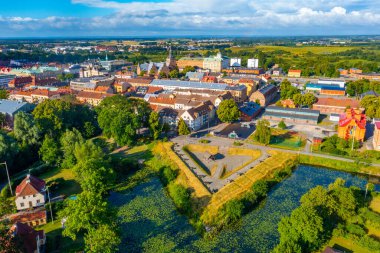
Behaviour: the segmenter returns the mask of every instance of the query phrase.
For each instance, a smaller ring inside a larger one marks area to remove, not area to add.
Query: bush
[[[0,196],[6,198],[11,197],[11,195],[8,183],[2,188],[0,195],[2,195]]]
[[[286,125],[284,121],[283,120],[279,122],[278,127],[279,128],[284,130],[284,128],[285,130],[287,126]]]
[[[174,203],[181,213],[191,213],[191,208],[190,195],[186,188],[184,186],[177,184],[172,183],[168,185],[168,188],[169,194],[173,200]]]
[[[221,226],[236,222],[237,221],[241,218],[243,210],[244,207],[242,202],[238,200],[231,200],[227,202],[226,202],[220,210],[219,213],[219,219],[221,222],[220,224]]]
[[[260,198],[266,197],[269,190],[268,183],[266,181],[262,180],[259,180],[253,184],[251,188],[252,192],[254,193]]]
[[[371,250],[376,251],[379,249],[380,249],[380,242],[371,237],[367,235],[361,237],[359,241],[359,245],[366,248]]]
[[[236,146],[241,146],[244,144],[238,141],[234,141],[233,145]]]
[[[199,140],[199,143],[206,144],[210,143],[212,141],[205,139],[201,139],[203,140]]]
[[[160,168],[159,174],[162,182],[163,182],[164,186],[168,185],[170,182],[174,181],[177,176],[177,172],[173,170],[169,167],[165,167],[167,166]]]
[[[363,236],[366,235],[366,230],[365,232],[364,228],[359,225],[355,224],[348,224],[346,228],[349,233],[354,234],[359,236]]]

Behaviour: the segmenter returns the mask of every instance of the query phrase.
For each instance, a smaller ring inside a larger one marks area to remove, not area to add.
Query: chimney
[[[26,183],[30,183],[30,174],[28,172],[26,179]]]

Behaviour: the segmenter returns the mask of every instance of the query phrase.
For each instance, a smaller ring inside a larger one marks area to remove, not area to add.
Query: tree
[[[195,70],[196,69],[192,66],[184,66],[186,67],[182,70],[182,74],[185,75],[186,75],[186,73],[190,72],[194,72]]]
[[[317,99],[312,93],[308,93],[304,95],[303,98],[303,104],[307,105],[310,109],[311,107],[317,100]]]
[[[5,216],[3,215],[14,213],[16,210],[15,203],[11,198],[3,197],[5,196],[0,196],[0,217]]]
[[[179,135],[186,135],[190,134],[190,130],[185,121],[181,118],[180,119],[178,123],[178,131]]]
[[[103,199],[101,195],[93,192],[84,191],[80,194],[79,194],[76,200],[71,200],[69,199],[65,201],[66,207],[57,213],[60,219],[66,219],[65,228],[62,234],[69,237],[75,241],[78,233],[85,232],[85,233],[104,224],[112,224],[113,220],[113,215],[108,205],[107,201]]]
[[[95,159],[100,159],[104,157],[104,153],[101,148],[95,145],[92,140],[88,140],[84,142],[79,142],[75,143],[74,155],[77,162],[78,163],[94,158]]]
[[[8,164],[9,165],[13,164],[14,158],[19,151],[19,149],[16,140],[10,136],[5,133],[1,131],[0,132],[0,155],[2,162],[6,161]]]
[[[223,122],[232,122],[236,120],[240,117],[240,112],[236,103],[233,99],[228,99],[221,102],[217,110],[217,114],[219,119]]]
[[[179,76],[179,71],[177,69],[173,69],[175,70],[170,71],[169,76],[171,78],[178,78]]]
[[[85,122],[84,127],[84,135],[86,138],[90,138],[94,136],[95,135],[97,131],[97,127],[93,124],[95,123],[90,122],[86,121],[88,122]]]
[[[294,104],[298,107],[298,106],[302,106],[304,101],[303,102],[303,98],[302,94],[298,93],[300,94],[296,94],[293,96],[293,100]]]
[[[0,99],[7,99],[8,98],[8,94],[6,90],[4,89],[0,89]]]
[[[286,129],[287,126],[286,125],[284,121],[282,120],[281,120],[278,125],[279,128],[282,129]]]
[[[92,159],[85,160],[78,163],[73,169],[77,179],[83,190],[86,191],[103,195],[106,193],[110,186],[114,181],[116,177],[114,171],[111,169],[109,164],[101,159],[97,158],[90,158]]]
[[[285,79],[281,82],[280,86],[281,94],[281,99],[284,99],[293,98],[294,95],[300,93],[300,92],[297,88],[292,86],[290,82],[286,79]]]
[[[2,113],[0,113],[0,127],[4,127],[4,126],[6,123],[6,115]]]
[[[96,228],[91,228],[85,236],[85,244],[86,252],[93,252],[95,253],[100,252],[109,253],[116,252],[119,244],[122,243],[117,229],[114,228],[118,226],[115,224],[103,224]]]
[[[23,146],[32,145],[38,144],[40,137],[40,132],[37,126],[36,126],[32,115],[21,111],[15,115],[14,122],[14,135],[17,140],[22,143]]]
[[[228,224],[233,223],[237,221],[241,218],[244,206],[243,205],[241,201],[237,200],[230,200],[222,206],[221,210],[218,215],[219,216],[218,219],[222,220],[221,224]]]
[[[48,135],[45,135],[45,137],[41,147],[40,146],[39,154],[44,162],[48,164],[55,165],[60,162],[60,149],[56,140]]]
[[[104,99],[96,109],[98,113],[98,122],[100,127],[103,131],[103,134],[109,138],[113,137],[119,145],[129,145],[135,142],[137,136],[137,132],[142,126],[149,127],[149,118],[151,111],[148,103],[142,100],[133,99],[120,96],[115,96]]]
[[[162,131],[162,126],[159,120],[159,115],[157,112],[153,111],[150,115],[149,120],[150,130],[152,135],[155,141],[156,140],[159,138],[159,137]]]
[[[63,134],[60,140],[61,146],[61,148],[63,155],[62,167],[66,168],[70,168],[74,166],[77,162],[74,151],[75,151],[75,147],[76,145],[84,143],[84,139],[81,134],[77,129],[73,128],[73,130],[72,131],[68,130]]]
[[[269,121],[265,120],[260,120],[257,122],[256,129],[256,130],[253,136],[255,140],[263,144],[267,145],[270,143],[271,133],[270,125]]]

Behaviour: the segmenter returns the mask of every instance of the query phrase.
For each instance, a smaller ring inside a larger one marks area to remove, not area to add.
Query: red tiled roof
[[[160,96],[156,97],[150,97],[148,101],[149,103],[158,104],[174,105],[176,100],[175,98],[172,98],[168,96]]]
[[[359,100],[347,98],[343,99],[329,98],[319,98],[316,104],[315,105],[327,106],[344,107],[359,108],[360,106]]]
[[[47,215],[46,210],[40,210],[38,211],[32,212],[28,212],[18,213],[11,216],[10,217],[11,222],[14,223],[18,222],[25,223],[29,222],[43,219],[47,219]]]
[[[293,71],[293,69],[289,69],[288,73],[292,72],[293,73],[301,73],[301,70],[294,69]]]
[[[31,175],[28,175],[16,188],[16,196],[24,196],[36,194],[42,192],[46,184],[45,181]]]
[[[84,91],[81,91],[76,95],[78,99],[79,98],[100,99],[105,99],[103,98],[114,96],[114,94],[102,93],[96,92]]]
[[[376,128],[380,130],[380,122],[375,122],[375,124]]]
[[[354,109],[351,109],[350,111],[345,114],[342,114],[339,121],[339,126],[342,127],[346,126],[353,121],[354,121],[357,126],[361,129],[365,129],[366,125],[366,118],[365,114],[361,113],[356,113]]]

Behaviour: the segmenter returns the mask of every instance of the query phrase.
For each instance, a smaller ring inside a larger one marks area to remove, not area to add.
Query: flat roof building
[[[265,113],[263,114],[263,118],[268,120],[279,121],[283,121],[288,123],[309,124],[317,124],[320,115],[320,111],[316,110],[305,109],[291,108],[286,108],[275,106],[270,106],[265,109]]]

